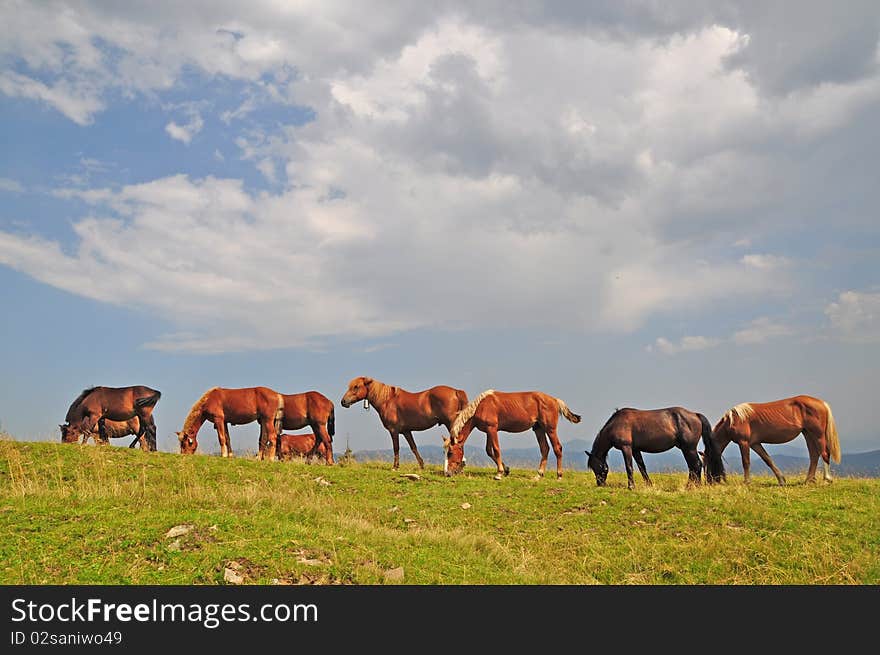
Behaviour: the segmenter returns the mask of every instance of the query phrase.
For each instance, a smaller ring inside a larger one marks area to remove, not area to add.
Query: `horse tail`
[[[145,407],[151,407],[155,406],[161,397],[161,391],[154,391],[151,395],[142,397],[135,400],[135,406],[140,408]]]
[[[567,405],[563,400],[559,398],[555,398],[558,408],[559,413],[572,423],[579,423],[581,420],[581,416],[576,414],[571,411]]]
[[[458,410],[459,412],[465,408],[469,403],[467,395],[465,391],[457,389],[455,393],[456,397],[458,401]]]
[[[474,416],[478,406],[484,398],[495,393],[494,389],[489,389],[482,392],[461,410],[456,417],[450,428],[450,436],[457,437],[460,431],[466,422]]]
[[[335,410],[332,402],[327,422],[327,429],[328,433],[331,438],[335,435]]]
[[[835,421],[829,403],[822,401],[827,411],[827,417],[825,435],[830,457],[836,463],[840,463],[841,459],[840,443]]]
[[[706,458],[704,463],[705,467],[706,481],[710,483],[719,482],[726,478],[722,457],[713,438],[713,432],[711,424],[703,414],[696,413],[701,423],[702,440],[704,445]]]

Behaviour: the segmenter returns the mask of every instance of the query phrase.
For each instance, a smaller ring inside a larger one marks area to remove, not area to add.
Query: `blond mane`
[[[367,398],[371,405],[375,407],[381,407],[394,395],[396,388],[385,384],[377,380],[373,379],[368,386],[367,393]]]
[[[722,419],[728,422],[728,424],[733,425],[738,420],[742,422],[748,421],[756,412],[750,403],[742,403],[733,407],[725,413]]]
[[[450,436],[454,439],[457,437],[461,429],[468,420],[473,417],[480,402],[486,397],[495,393],[495,389],[489,389],[482,392],[458,413],[450,429]]]
[[[182,430],[183,434],[188,435],[199,419],[204,405],[209,395],[220,387],[213,387],[205,392],[194,404],[185,420],[184,425]]]

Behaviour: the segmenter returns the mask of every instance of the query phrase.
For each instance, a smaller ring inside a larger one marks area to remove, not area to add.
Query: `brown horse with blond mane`
[[[126,421],[114,421],[107,419],[103,419],[103,439],[100,432],[92,432],[84,434],[82,444],[87,444],[90,438],[94,440],[96,445],[110,445],[110,439],[126,437],[133,434],[136,438],[130,443],[129,448],[134,448],[135,445],[140,444],[141,450],[148,452],[150,449],[150,445],[146,437],[146,431],[141,434],[140,427],[140,419],[136,416]],[[151,427],[155,432],[155,425]],[[151,415],[150,421],[154,420]]]
[[[393,469],[399,469],[399,435],[403,434],[420,467],[424,469],[424,462],[418,451],[412,432],[426,430],[441,424],[449,431],[458,413],[468,404],[467,394],[462,390],[440,385],[418,392],[409,392],[399,387],[387,385],[371,378],[361,376],[351,380],[341,402],[342,406],[346,408],[361,400],[365,400],[376,409],[382,423],[391,436],[394,453]]]
[[[259,459],[274,460],[276,455],[277,436],[280,432],[284,403],[282,395],[267,387],[238,388],[234,389],[214,387],[203,394],[192,407],[178,436],[181,454],[193,454],[198,448],[197,435],[204,422],[210,421],[217,432],[222,457],[232,457],[232,451],[226,424],[239,425],[257,421],[260,425]]]
[[[476,428],[486,433],[486,453],[497,465],[496,481],[509,474],[509,468],[502,461],[498,430],[517,433],[533,429],[541,452],[541,459],[536,478],[543,477],[550,448],[548,438],[552,444],[557,464],[557,478],[562,478],[562,447],[557,432],[558,418],[560,414],[573,423],[580,423],[581,417],[571,411],[563,400],[538,391],[522,392],[499,392],[490,389],[481,393],[459,413],[450,429],[450,437],[443,442],[446,453],[444,470],[447,476],[459,473],[464,465],[464,445],[472,430]]]
[[[309,426],[320,440],[323,447],[321,453],[327,464],[333,464],[332,439],[335,433],[335,415],[333,402],[317,391],[308,391],[303,393],[293,394],[282,394],[284,405],[281,428],[287,430],[296,430]]]
[[[76,442],[84,435],[89,435],[97,429],[101,440],[107,440],[103,434],[105,420],[120,421],[127,421],[136,416],[139,420],[138,437],[146,435],[150,451],[156,451],[156,427],[151,415],[161,396],[161,392],[142,385],[118,388],[98,386],[84,389],[70,406],[65,419],[66,423],[60,426],[62,441],[67,443]]]
[[[312,432],[300,434],[280,434],[278,441],[277,456],[280,461],[289,461],[298,457],[305,458],[306,462],[310,463],[314,456],[326,457],[325,449],[326,451],[325,443]]]
[[[841,456],[838,433],[830,405],[821,399],[804,395],[764,403],[744,403],[737,405],[724,414],[715,426],[712,435],[713,449],[707,451],[705,458],[707,480],[713,482],[726,479],[721,453],[730,442],[736,442],[740,449],[745,482],[749,482],[750,470],[750,449],[755,451],[774,473],[780,486],[785,484],[785,479],[761,443],[780,444],[792,441],[800,434],[804,435],[808,448],[810,463],[805,482],[815,482],[815,475],[819,456],[823,459],[825,480],[831,482],[829,459],[839,464]]]

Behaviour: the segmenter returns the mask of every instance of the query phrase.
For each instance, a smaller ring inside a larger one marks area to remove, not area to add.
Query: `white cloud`
[[[183,109],[190,119],[184,124],[179,124],[173,121],[169,122],[165,128],[166,132],[174,139],[182,142],[188,145],[194,136],[201,131],[204,125],[204,120],[196,109],[191,106],[188,106]]]
[[[865,342],[880,341],[880,292],[867,291],[863,292],[850,290],[840,293],[837,300],[826,307],[825,314],[829,317],[833,329],[840,337],[848,341]]]
[[[704,350],[726,344],[733,343],[739,346],[761,344],[773,339],[791,335],[796,333],[791,327],[767,317],[760,317],[750,322],[746,327],[736,331],[733,335],[724,337],[684,336],[677,343],[664,337],[657,338],[654,343],[645,348],[650,352],[656,350],[665,355],[673,355],[683,352]]]
[[[8,178],[0,177],[0,191],[10,192],[15,193],[20,193],[24,192],[24,188],[18,181]]]
[[[685,336],[677,343],[672,342],[663,337],[657,338],[653,346],[660,352],[666,355],[672,355],[681,352],[705,350],[717,346],[722,340],[703,336]]]
[[[757,344],[764,343],[768,340],[790,335],[794,333],[791,327],[775,321],[767,317],[761,317],[751,322],[748,326],[734,333],[733,340],[737,345]]]
[[[766,254],[747,254],[742,257],[740,261],[747,266],[766,271],[782,269],[789,266],[791,262],[788,258],[781,256]]]

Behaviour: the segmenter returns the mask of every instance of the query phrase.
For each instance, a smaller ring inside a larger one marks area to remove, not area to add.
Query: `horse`
[[[586,451],[588,468],[594,472],[598,486],[605,486],[608,472],[607,454],[612,447],[620,449],[623,454],[629,489],[634,488],[632,459],[634,459],[646,484],[652,486],[642,455],[643,452],[658,453],[677,447],[682,451],[689,470],[688,484],[700,484],[702,465],[697,449],[701,437],[706,448],[711,448],[711,425],[705,416],[680,407],[669,407],[664,409],[646,410],[624,408],[616,410],[597,434],[590,450]]]
[[[541,452],[541,458],[536,479],[543,477],[550,448],[548,438],[552,444],[557,463],[557,478],[562,478],[562,447],[557,434],[557,422],[560,414],[573,423],[580,423],[581,417],[571,411],[563,400],[538,391],[520,392],[500,392],[490,389],[480,394],[460,411],[449,431],[449,437],[443,442],[446,453],[444,471],[448,477],[460,472],[464,464],[464,444],[474,427],[486,433],[486,453],[496,462],[497,472],[493,479],[499,480],[509,474],[509,468],[502,462],[498,431],[517,433],[533,429]]]
[[[830,405],[823,400],[805,394],[765,403],[742,403],[731,408],[719,419],[712,432],[712,450],[707,449],[706,460],[707,481],[714,482],[726,479],[721,453],[730,442],[736,442],[740,449],[745,483],[750,481],[750,449],[755,451],[773,472],[779,485],[785,485],[785,479],[761,443],[780,444],[792,441],[800,434],[804,435],[808,448],[810,463],[806,478],[807,483],[814,483],[819,456],[823,459],[824,481],[832,482],[829,459],[839,464],[841,457],[839,437]]]
[[[284,404],[281,428],[287,430],[295,430],[310,426],[323,445],[321,452],[327,464],[333,464],[332,439],[335,433],[335,415],[333,402],[317,391],[310,391],[302,393],[286,395],[282,394]]]
[[[101,440],[107,440],[102,434],[106,420],[119,421],[127,421],[136,416],[140,421],[138,437],[146,435],[150,451],[156,451],[156,427],[151,415],[161,396],[160,392],[145,386],[133,386],[117,388],[99,386],[84,389],[70,406],[65,419],[66,423],[59,426],[63,442],[77,442],[80,436],[92,434],[97,426]]]
[[[267,387],[238,388],[234,389],[215,387],[205,392],[194,404],[185,420],[182,430],[176,433],[179,440],[181,454],[193,454],[198,446],[197,438],[198,432],[204,422],[210,421],[217,432],[222,457],[232,457],[232,452],[227,424],[238,425],[258,421],[261,427],[261,434],[258,459],[275,460],[277,439],[283,414],[284,400],[281,394]]]
[[[468,403],[467,392],[452,387],[440,385],[418,392],[409,392],[399,387],[387,385],[372,378],[360,376],[350,380],[347,391],[341,399],[342,406],[347,408],[360,400],[365,400],[375,408],[383,425],[391,436],[394,453],[393,470],[399,469],[399,435],[403,434],[420,467],[424,469],[424,462],[418,451],[412,432],[426,430],[441,424],[449,431],[457,415]]]
[[[118,421],[104,420],[104,438],[102,438],[100,432],[97,433],[93,432],[85,434],[82,443],[84,445],[88,443],[89,437],[93,439],[97,445],[107,445],[110,443],[109,439],[120,438],[130,435],[135,435],[135,439],[130,443],[129,448],[134,448],[135,445],[140,444],[141,449],[146,452],[149,451],[149,444],[144,435],[137,436],[140,431],[140,419],[136,416],[126,421]],[[153,420],[152,415],[149,420]]]
[[[326,457],[326,449],[325,442],[318,438],[313,432],[301,434],[281,434],[278,439],[277,457],[281,461],[288,461],[298,457],[304,457],[309,464],[314,456]]]

